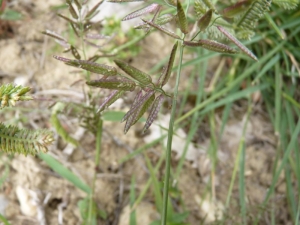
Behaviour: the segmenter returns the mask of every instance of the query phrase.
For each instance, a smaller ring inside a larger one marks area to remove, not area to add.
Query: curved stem
[[[172,107],[170,119],[169,124],[168,136],[167,147],[166,159],[165,172],[164,184],[163,195],[163,201],[162,216],[161,225],[166,225],[167,219],[168,198],[169,182],[170,176],[171,158],[172,140],[174,127],[176,108],[178,92],[179,80],[180,82],[181,68],[183,55],[183,51],[184,47],[181,42],[180,45],[180,56],[176,79],[176,82],[174,90],[174,96],[172,102]]]

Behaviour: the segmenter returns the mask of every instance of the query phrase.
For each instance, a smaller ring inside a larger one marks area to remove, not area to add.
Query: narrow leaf
[[[208,26],[211,20],[213,11],[211,8],[210,10],[209,10],[201,17],[197,23],[197,25],[202,33]]]
[[[149,114],[148,118],[143,129],[143,130],[142,134],[143,133],[151,126],[153,122],[156,118],[162,105],[164,99],[164,95],[162,94],[158,96],[155,100],[151,108],[151,110]]]
[[[126,113],[121,122],[123,122],[127,120],[134,112],[136,112],[137,109],[145,102],[155,93],[152,89],[151,91],[147,92],[140,100],[139,102],[138,102]]]
[[[233,54],[238,53],[238,51],[234,49],[227,45],[215,41],[209,40],[205,40],[203,39],[196,42],[190,41],[184,41],[184,45],[190,46],[193,47],[202,47],[209,50],[217,52],[224,53]]]
[[[98,87],[108,89],[119,90],[128,91],[132,91],[135,89],[136,85],[133,81],[130,80],[125,78],[109,77],[108,79],[104,79],[88,81],[87,80],[86,84],[94,87]]]
[[[97,112],[101,112],[106,109],[118,99],[126,92],[122,90],[115,90],[111,92],[111,93],[104,101],[100,106]]]
[[[237,2],[237,3],[222,10],[220,14],[224,16],[225,17],[231,18],[240,14],[244,12],[251,4],[252,3],[251,0],[242,0],[244,1]]]
[[[85,60],[73,60],[57,56],[52,56],[56,59],[64,62],[68,65],[83,69],[91,72],[108,76],[112,76],[117,75],[117,71],[115,67],[113,67],[105,65],[92,62]]]
[[[154,22],[147,21],[143,19],[141,20],[144,22],[152,27],[153,27],[166,34],[176,39],[180,39],[181,41],[181,38],[173,32],[172,32],[161,26],[153,23]]]
[[[152,3],[154,4],[151,4],[141,9],[135,11],[129,14],[122,19],[122,21],[124,21],[132,19],[148,13],[154,12],[159,6],[159,4],[158,4]]]
[[[181,31],[185,34],[189,33],[188,32],[188,28],[186,16],[183,8],[179,0],[177,0],[177,14],[179,22],[179,27]]]
[[[92,193],[91,192],[91,188],[88,185],[72,172],[59,162],[50,155],[48,154],[39,154],[39,157],[46,163],[56,172],[61,176],[70,182],[75,186],[88,194]]]
[[[158,85],[161,87],[163,87],[168,81],[170,77],[172,70],[176,54],[176,51],[178,46],[178,42],[176,42],[173,47],[172,49],[168,63],[166,67],[163,71],[163,72],[158,81]]]
[[[119,60],[114,60],[114,61],[118,66],[120,68],[129,75],[143,85],[148,85],[152,83],[152,78],[147,74],[130,65],[129,64]]]
[[[220,26],[217,26],[218,29],[229,39],[236,45],[247,55],[256,61],[258,60],[256,56],[245,46],[237,39],[224,28]]]

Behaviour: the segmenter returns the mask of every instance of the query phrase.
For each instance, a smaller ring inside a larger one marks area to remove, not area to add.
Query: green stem
[[[99,165],[100,161],[101,145],[102,140],[103,122],[101,118],[100,117],[97,126],[98,127],[96,137],[96,148],[95,165],[95,169],[92,183],[91,192],[89,198],[89,204],[87,221],[88,223],[86,224],[92,224],[93,210],[93,197],[95,189],[96,182],[97,176],[97,169],[96,169]]]
[[[167,147],[166,159],[165,174],[164,184],[163,195],[163,201],[162,216],[161,225],[166,225],[167,219],[168,198],[169,182],[170,176],[171,158],[172,140],[174,127],[176,108],[178,92],[179,80],[180,82],[181,69],[183,54],[183,46],[181,42],[180,45],[180,56],[176,79],[176,82],[174,90],[174,96],[172,102],[172,107],[170,119],[169,124],[168,136]]]

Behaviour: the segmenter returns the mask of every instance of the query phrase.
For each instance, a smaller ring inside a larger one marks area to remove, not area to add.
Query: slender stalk
[[[92,183],[91,192],[89,198],[89,206],[88,211],[87,224],[92,224],[93,212],[93,197],[95,189],[96,182],[97,176],[97,169],[96,169],[99,165],[100,161],[101,145],[102,141],[103,123],[102,119],[100,117],[97,126],[96,143],[96,147],[95,166],[95,170]]]
[[[181,42],[180,45],[180,55],[178,69],[177,71],[176,82],[174,90],[174,96],[172,102],[172,107],[170,119],[169,124],[168,136],[167,147],[166,159],[165,174],[164,184],[163,195],[163,201],[162,216],[161,225],[166,225],[167,219],[168,198],[169,183],[170,175],[170,170],[171,164],[170,166],[171,156],[172,142],[174,127],[176,109],[178,92],[179,81],[180,81],[181,69],[183,54],[183,50],[184,48]]]

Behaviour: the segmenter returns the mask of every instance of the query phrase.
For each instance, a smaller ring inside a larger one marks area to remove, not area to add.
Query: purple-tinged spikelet
[[[117,71],[115,67],[108,66],[103,64],[100,64],[92,62],[85,60],[75,60],[69,59],[62,57],[53,55],[55,56],[52,56],[56,59],[61,61],[67,64],[68,65],[83,69],[91,72],[108,76],[113,76],[117,75]]]
[[[117,100],[126,92],[123,90],[113,90],[109,96],[105,98],[104,102],[101,104],[97,112],[97,113],[101,112],[106,109]]]
[[[229,46],[226,45],[215,41],[203,39],[196,42],[190,41],[184,41],[184,45],[193,47],[197,47],[199,46],[212,51],[223,53],[234,54],[239,52]]]
[[[155,100],[151,108],[151,110],[149,114],[148,118],[143,129],[143,133],[151,126],[153,122],[156,118],[158,114],[164,99],[164,95],[162,94],[158,96]]]
[[[128,91],[132,91],[135,89],[136,85],[133,81],[130,80],[125,78],[110,77],[106,79],[95,80],[87,81],[86,84],[90,86],[103,88],[107,89],[118,90]]]
[[[229,39],[236,45],[242,50],[240,51],[242,51],[247,55],[256,61],[258,60],[256,56],[245,46],[236,38],[231,34],[224,28],[220,26],[217,26],[218,29]]]
[[[159,25],[152,23],[154,22],[147,21],[143,19],[141,20],[150,26],[153,27],[166,34],[176,39],[181,39],[180,37],[173,32],[168,30],[165,28]]]
[[[161,87],[163,87],[168,81],[170,77],[172,70],[175,58],[176,52],[178,46],[178,42],[176,42],[173,47],[171,52],[169,60],[167,65],[164,69],[160,77],[159,76],[158,85]]]
[[[152,3],[154,4],[151,4],[141,9],[135,11],[129,14],[122,19],[124,21],[132,19],[148,13],[154,12],[159,6],[159,4]]]
[[[147,74],[132,66],[125,62],[118,60],[114,60],[114,61],[118,66],[121,69],[141,84],[146,86],[152,83],[152,78]]]
[[[135,111],[136,113],[136,110],[144,104],[151,96],[155,94],[155,91],[153,90],[151,90],[145,94],[140,100],[140,101],[135,104],[124,116],[121,122],[123,122],[127,120]]]

